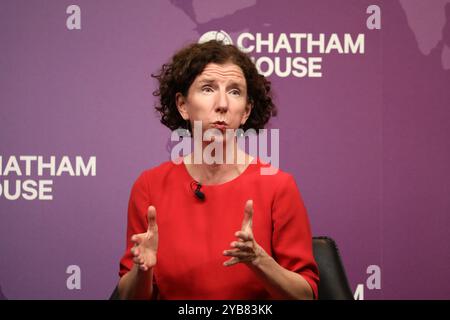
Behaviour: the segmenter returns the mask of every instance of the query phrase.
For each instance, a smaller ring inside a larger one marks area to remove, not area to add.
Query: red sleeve
[[[121,277],[129,271],[133,267],[132,255],[130,250],[132,246],[131,237],[133,234],[146,232],[147,228],[147,211],[150,201],[148,182],[146,178],[148,172],[143,172],[134,183],[132,187],[128,205],[127,233],[126,246],[126,251],[120,261],[120,267],[119,276]]]
[[[318,296],[318,285],[319,281],[318,268],[313,255],[312,242],[312,236],[308,217],[301,196],[294,179],[291,175],[286,174],[282,176],[282,181],[278,187],[272,206],[273,234],[272,237],[273,255],[277,262],[283,267],[289,270],[300,274],[310,285],[313,291],[315,300]]]

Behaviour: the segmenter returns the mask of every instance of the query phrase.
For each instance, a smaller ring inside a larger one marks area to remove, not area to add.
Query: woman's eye
[[[207,86],[203,87],[202,86],[202,91],[207,92],[212,92],[213,91],[211,87]]]

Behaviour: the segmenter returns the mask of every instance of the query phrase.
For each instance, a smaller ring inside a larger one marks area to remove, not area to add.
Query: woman
[[[276,110],[270,95],[270,83],[258,73],[252,61],[235,47],[214,41],[201,44],[193,44],[176,53],[170,63],[163,66],[160,74],[155,76],[159,81],[159,89],[153,94],[160,97],[160,104],[156,109],[161,113],[161,122],[171,129],[185,128],[192,134],[195,141],[201,141],[200,162],[192,152],[176,163],[170,161],[142,173],[133,185],[128,210],[127,248],[120,265],[119,296],[124,299],[310,299],[317,298],[318,270],[312,252],[312,238],[307,214],[293,177],[279,170],[271,175],[261,174],[268,165],[238,149],[235,135],[225,134],[232,130],[262,129]],[[211,143],[220,143],[224,146],[223,153],[213,150],[210,154],[216,161],[211,162],[205,154]],[[204,135],[210,137],[203,142]]]

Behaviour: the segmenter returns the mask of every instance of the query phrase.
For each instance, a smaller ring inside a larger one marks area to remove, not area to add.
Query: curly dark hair
[[[258,134],[258,129],[262,129],[272,116],[276,116],[277,112],[277,108],[273,102],[271,91],[271,83],[264,76],[259,74],[253,62],[248,56],[233,45],[226,45],[219,41],[212,40],[204,43],[194,43],[187,46],[178,51],[172,58],[171,63],[164,64],[158,74],[151,75],[159,81],[159,88],[153,92],[153,96],[159,96],[159,102],[154,108],[160,113],[161,119],[161,123],[173,130],[180,128],[191,130],[189,123],[183,119],[178,110],[176,104],[176,93],[179,92],[186,97],[189,89],[197,76],[202,73],[206,65],[210,63],[225,64],[223,63],[232,62],[241,68],[246,79],[248,100],[252,105],[252,109],[249,117],[245,124],[241,127],[245,132],[248,129],[255,129]]]

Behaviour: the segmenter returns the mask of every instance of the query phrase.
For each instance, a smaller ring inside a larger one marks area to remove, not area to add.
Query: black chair
[[[339,251],[335,242],[331,237],[313,237],[313,253],[319,268],[320,281],[318,290],[319,300],[354,300],[354,298],[348,282],[344,267],[340,257]]]
[[[116,286],[109,298],[109,300],[120,300],[118,289],[118,286]]]
[[[313,237],[313,253],[319,269],[320,277],[320,281],[318,290],[319,294],[318,300],[354,300],[346,275],[344,267],[339,254],[339,251],[335,242],[331,237]],[[110,297],[109,300],[115,300],[119,299],[118,288],[116,287]]]

